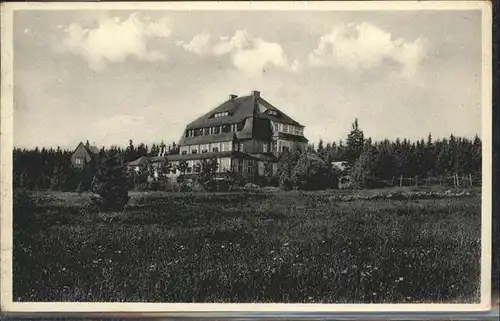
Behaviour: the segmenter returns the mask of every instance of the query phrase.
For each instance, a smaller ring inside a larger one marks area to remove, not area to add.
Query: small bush
[[[101,159],[92,183],[92,191],[102,197],[102,203],[100,203],[101,210],[122,211],[129,200],[128,191],[128,179],[126,174],[126,170],[123,166],[123,163],[119,154],[116,150],[113,149]]]
[[[330,187],[330,170],[327,164],[321,159],[307,153],[303,153],[292,171],[291,176],[291,180],[294,187],[305,190],[321,190]]]
[[[184,192],[200,192],[205,191],[205,188],[196,180],[189,179],[182,181],[179,185],[179,191]]]

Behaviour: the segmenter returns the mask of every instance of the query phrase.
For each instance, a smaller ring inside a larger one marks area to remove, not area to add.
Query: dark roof
[[[129,166],[138,166],[142,165],[148,161],[150,157],[143,156],[135,160],[128,163]]]
[[[94,155],[99,154],[99,150],[96,146],[92,145],[87,146],[87,145],[82,142],[80,142],[75,149],[74,152],[81,146],[88,152],[90,156]]]
[[[268,162],[276,162],[278,161],[275,155],[271,153],[261,153],[257,154],[252,154],[253,157],[259,160],[265,161]]]
[[[99,150],[96,146],[92,145],[88,146],[89,147],[85,146],[85,147],[90,153],[95,154],[99,154]]]
[[[262,118],[266,118],[277,122],[294,125],[297,126],[304,127],[304,126],[297,122],[277,108],[275,107],[264,99],[258,96],[257,101],[259,103],[268,109],[277,111],[280,115],[278,116],[269,115],[268,113],[264,113],[258,112],[258,116]]]
[[[319,156],[315,153],[313,152],[308,152],[306,155],[307,158],[311,160],[317,161],[321,163],[326,164],[326,162]]]
[[[240,122],[249,117],[256,117],[265,118],[279,122],[304,127],[259,96],[252,95],[235,98],[224,102],[219,106],[190,123],[186,127],[186,129],[193,129]],[[260,104],[268,109],[274,110],[279,112],[279,116],[275,116],[260,112],[258,106]],[[214,113],[229,112],[228,116],[213,118]]]
[[[143,156],[133,161],[127,163],[128,166],[138,166],[143,165],[147,162],[153,163],[157,163],[162,162],[166,160],[166,157],[162,156]]]
[[[308,141],[308,139],[306,137],[292,134],[280,132],[279,131],[278,136],[279,138],[283,138],[289,140],[293,140],[305,143],[309,142]]]

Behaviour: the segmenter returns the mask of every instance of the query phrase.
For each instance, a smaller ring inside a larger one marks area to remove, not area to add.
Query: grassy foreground
[[[478,193],[454,198],[428,199],[367,199],[338,200],[338,190],[318,193],[285,192],[266,195],[236,194],[175,195],[171,194],[134,195],[130,206],[122,213],[103,213],[91,218],[82,211],[86,196],[62,193],[38,198],[39,203],[34,210],[14,213],[14,219],[20,222],[14,230],[13,271],[14,300],[27,301],[230,302],[355,303],[435,302],[470,303],[479,302],[481,205]]]

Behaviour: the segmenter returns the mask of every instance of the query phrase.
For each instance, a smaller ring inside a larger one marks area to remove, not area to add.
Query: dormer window
[[[229,112],[219,112],[217,113],[216,113],[212,116],[215,118],[229,116]]]
[[[267,111],[269,115],[274,116],[278,116],[278,112],[274,110],[269,110]]]

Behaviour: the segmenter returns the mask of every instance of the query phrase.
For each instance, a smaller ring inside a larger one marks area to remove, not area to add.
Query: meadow
[[[34,202],[15,206],[14,219],[13,280],[14,301],[214,302],[367,303],[474,303],[479,302],[481,207],[480,190],[470,190],[457,196],[407,195],[395,197],[398,191],[390,190],[379,191],[346,191],[251,193],[245,192],[217,194],[134,193],[125,211],[117,213],[91,213],[84,209],[90,195],[73,193],[36,193],[32,195]]]

